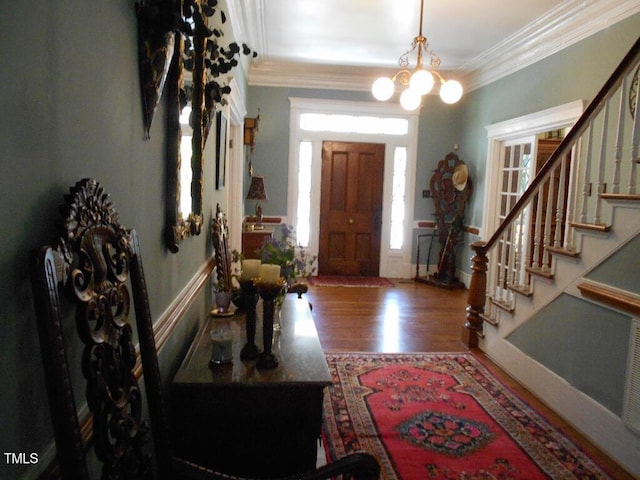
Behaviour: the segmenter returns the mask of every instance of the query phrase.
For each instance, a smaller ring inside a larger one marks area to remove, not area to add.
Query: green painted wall
[[[586,276],[587,279],[640,295],[640,236],[637,236],[627,243],[603,263],[597,267]],[[624,266],[625,275],[620,275],[621,266]]]
[[[89,176],[97,178],[111,196],[123,224],[135,228],[140,236],[153,316],[158,318],[202,265],[211,252],[208,233],[184,241],[178,254],[170,254],[163,243],[166,184],[164,124],[166,120],[164,106],[158,108],[149,141],[144,139],[138,77],[137,34],[133,1],[88,2],[79,0],[34,0],[29,2],[0,2],[0,105],[4,113],[0,120],[0,184],[3,202],[0,217],[3,247],[0,252],[0,360],[2,380],[0,391],[0,452],[42,452],[53,442],[28,275],[28,258],[32,249],[55,240],[54,227],[62,197],[77,180]],[[163,352],[161,367],[168,378],[182,356],[197,323],[206,313],[204,293]],[[204,168],[205,176],[204,212],[206,226],[217,201],[223,202],[223,192],[215,190],[215,164],[207,158]],[[8,466],[3,459],[0,463],[0,479],[15,479],[34,467]]]
[[[630,318],[603,307],[572,296],[563,294],[508,337],[510,342],[560,376],[576,388],[594,399],[617,415],[621,416],[623,403],[630,327]]]
[[[590,101],[602,86],[636,40],[640,31],[640,13],[629,18],[596,34],[529,67],[467,94],[462,98],[461,146],[460,154],[470,165],[470,176],[476,180],[469,223],[479,226],[482,224],[484,187],[484,175],[487,151],[486,126],[520,116],[533,113],[580,99]]]

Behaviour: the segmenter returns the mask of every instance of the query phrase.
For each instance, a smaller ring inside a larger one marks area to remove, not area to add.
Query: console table
[[[293,295],[287,295],[282,309],[281,332],[274,332],[274,351],[281,364],[273,370],[257,370],[254,361],[240,361],[240,350],[245,342],[244,315],[235,315],[231,323],[234,335],[232,365],[209,367],[212,346],[209,333],[213,319],[208,320],[199,331],[172,383],[172,413],[174,448],[179,456],[198,464],[231,474],[258,478],[291,475],[315,468],[321,423],[324,388],[332,383],[325,357],[319,341],[308,302]],[[258,304],[258,329],[255,343],[262,348],[261,310],[261,300]]]

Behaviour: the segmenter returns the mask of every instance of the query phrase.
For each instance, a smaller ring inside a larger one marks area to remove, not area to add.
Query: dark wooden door
[[[374,276],[379,275],[382,206],[384,171],[384,144],[371,144],[327,141],[323,143],[322,162],[322,183],[319,242],[318,269],[319,274],[332,274]]]

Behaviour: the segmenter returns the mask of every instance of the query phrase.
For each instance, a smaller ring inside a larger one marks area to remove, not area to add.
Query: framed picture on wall
[[[226,162],[226,137],[227,121],[226,117],[222,111],[216,113],[216,188],[219,190],[224,188],[225,184]]]

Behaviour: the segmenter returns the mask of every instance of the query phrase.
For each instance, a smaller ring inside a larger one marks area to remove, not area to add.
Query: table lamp
[[[266,201],[268,198],[264,183],[264,176],[251,176],[251,182],[246,199],[249,200],[257,200],[255,213],[256,219],[256,223],[253,229],[260,230],[264,228],[262,222],[262,208],[259,201]]]

